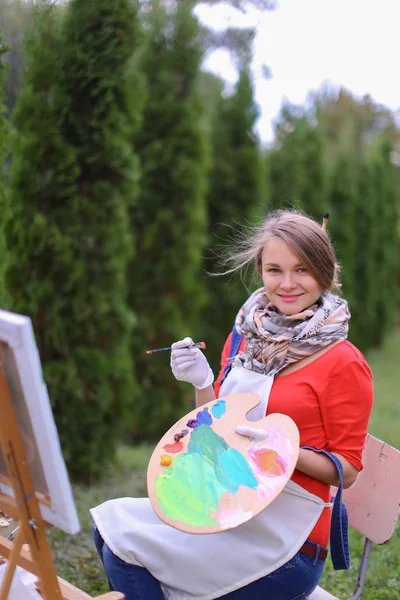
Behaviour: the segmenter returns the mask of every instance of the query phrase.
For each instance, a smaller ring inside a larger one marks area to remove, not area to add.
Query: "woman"
[[[92,510],[95,540],[112,588],[124,592],[127,600],[178,600],[223,598],[227,600],[295,600],[307,597],[316,587],[323,569],[330,526],[330,486],[339,484],[338,471],[333,460],[338,460],[342,467],[344,488],[352,485],[362,467],[361,459],[372,405],[373,393],[371,372],[362,354],[347,340],[349,314],[346,301],[331,292],[338,287],[338,271],[334,250],[328,235],[315,221],[294,211],[277,211],[267,218],[233,258],[233,270],[242,268],[253,261],[264,285],[253,293],[238,313],[234,327],[244,340],[230,370],[223,382],[231,338],[225,344],[219,377],[213,389],[214,376],[205,356],[199,349],[190,347],[190,337],[172,344],[171,367],[175,378],[195,386],[197,407],[212,400],[217,396],[256,390],[262,400],[256,420],[269,413],[285,413],[294,420],[300,432],[301,450],[292,480],[270,507],[246,523],[226,532],[202,536],[183,533],[161,523],[152,512],[147,500],[123,499],[110,501]],[[267,511],[276,505],[277,514],[272,518],[267,516]],[[330,452],[325,454],[304,447]]]

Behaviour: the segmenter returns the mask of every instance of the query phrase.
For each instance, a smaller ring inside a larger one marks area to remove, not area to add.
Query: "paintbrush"
[[[325,213],[323,217],[322,229],[325,230],[327,229],[327,226],[329,218],[329,213]]]
[[[158,352],[168,351],[171,350],[171,347],[166,347],[162,348],[150,350],[145,351],[146,354],[150,354]],[[188,348],[192,348],[196,347],[197,348],[206,349],[206,345],[205,342],[196,342],[198,343],[194,343],[189,346],[186,347]]]

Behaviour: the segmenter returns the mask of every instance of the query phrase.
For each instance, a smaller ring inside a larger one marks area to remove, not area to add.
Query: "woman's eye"
[[[279,271],[279,269],[275,268],[270,268],[269,267],[268,272],[273,273],[278,273]]]
[[[307,269],[302,267],[303,268],[299,268],[298,271],[298,272],[303,273],[307,273]]]

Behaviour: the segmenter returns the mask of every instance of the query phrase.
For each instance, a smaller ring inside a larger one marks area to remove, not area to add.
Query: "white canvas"
[[[0,310],[0,358],[6,376],[12,402],[23,440],[25,453],[29,466],[35,490],[50,497],[51,507],[40,501],[40,493],[38,498],[42,517],[48,523],[57,527],[70,534],[74,534],[81,530],[73,499],[72,491],[59,440],[46,385],[44,381],[39,355],[30,318],[6,311]],[[14,497],[12,488],[0,480],[0,491],[10,496]],[[0,451],[0,475],[7,477],[6,463]]]

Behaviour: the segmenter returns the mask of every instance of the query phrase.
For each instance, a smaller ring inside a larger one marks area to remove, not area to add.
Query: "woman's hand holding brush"
[[[187,337],[182,340],[178,341],[171,345],[171,356],[170,363],[172,371],[176,379],[180,381],[184,381],[190,383],[198,390],[204,389],[212,384],[214,380],[214,375],[205,356],[202,351],[198,348],[190,337]]]

